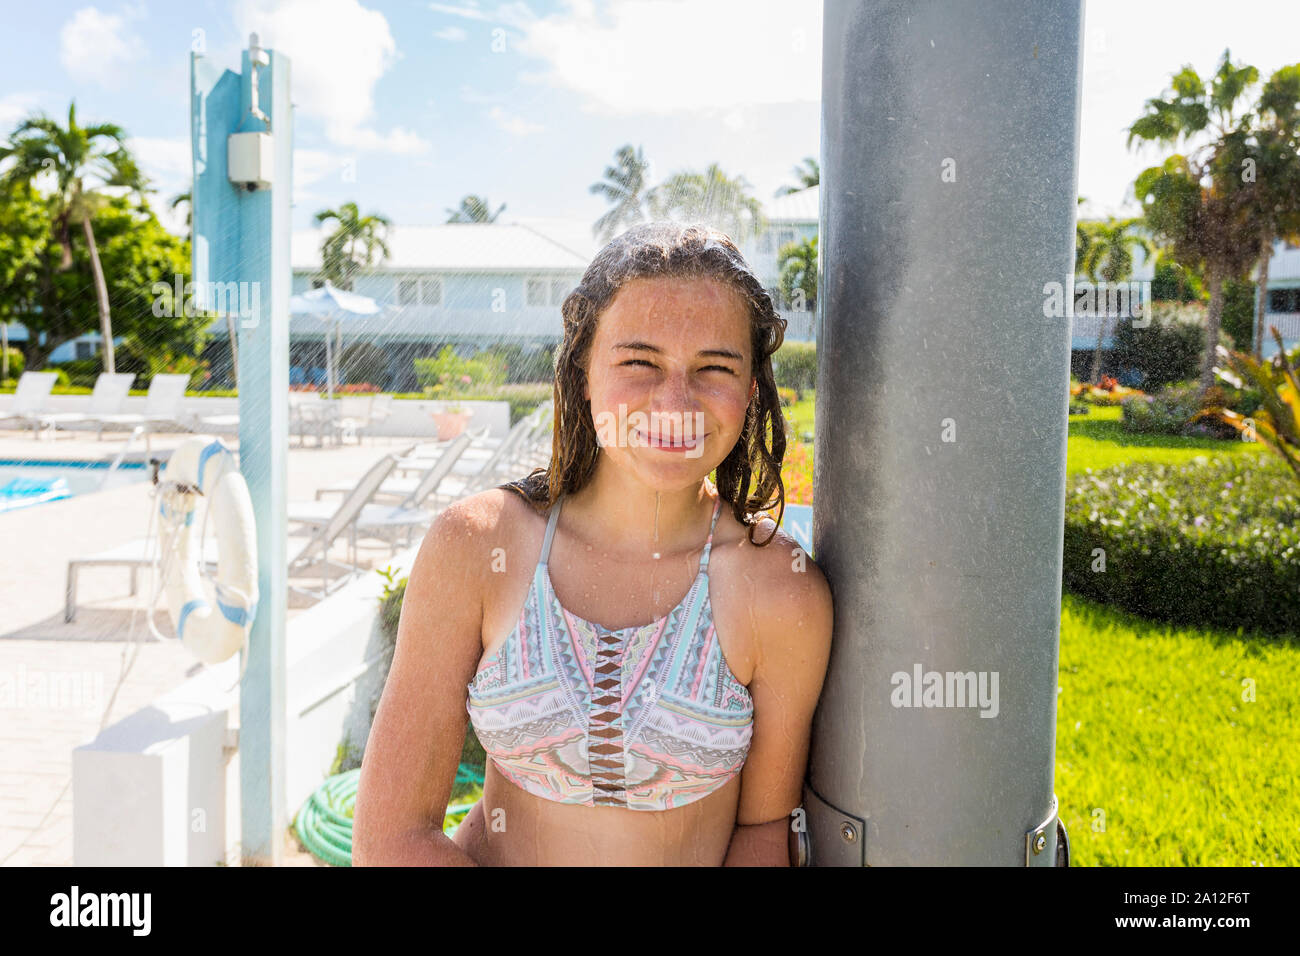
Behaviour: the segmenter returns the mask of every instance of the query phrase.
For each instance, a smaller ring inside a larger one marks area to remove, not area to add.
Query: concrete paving
[[[64,622],[66,568],[69,558],[101,551],[146,534],[154,504],[151,484],[146,481],[0,513],[0,764],[0,866],[65,866],[73,863],[71,765],[72,748],[93,739],[99,731],[185,681],[203,667],[175,639],[165,601],[159,595],[153,620],[162,641],[149,630],[145,606],[157,585],[152,572],[140,571],[136,595],[130,595],[130,572],[123,567],[84,568],[80,576],[76,619]],[[381,455],[407,448],[421,440],[379,437],[339,446],[289,448],[288,500],[313,500],[318,487],[360,477]],[[0,459],[111,461],[122,448],[126,435],[104,437],[64,432],[51,441],[13,430],[0,432]],[[357,561],[364,568],[382,568],[393,551],[388,544],[360,540]],[[286,865],[322,865],[286,834]],[[186,435],[162,434],[151,437],[152,450],[173,449]],[[290,620],[313,602],[290,592],[288,616]],[[330,550],[333,560],[349,564],[346,536]],[[292,581],[318,587],[320,578],[309,575]],[[145,461],[143,447],[134,450],[127,460]],[[289,538],[289,551],[294,554],[304,539]],[[227,447],[238,450],[237,438],[224,437]]]

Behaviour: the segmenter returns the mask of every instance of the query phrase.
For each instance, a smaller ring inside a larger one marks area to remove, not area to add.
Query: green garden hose
[[[295,832],[302,843],[314,856],[332,866],[351,866],[353,817],[360,767],[327,778],[305,803],[294,819]],[[474,802],[448,805],[444,820],[444,833],[449,836],[453,834],[465,815],[474,806]],[[484,784],[483,772],[476,767],[462,763],[458,766],[455,784]]]

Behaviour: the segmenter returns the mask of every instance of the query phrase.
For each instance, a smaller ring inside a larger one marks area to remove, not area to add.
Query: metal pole
[[[814,545],[835,592],[836,628],[828,676],[815,719],[805,801],[812,865],[1054,865],[1058,834],[1053,782],[1070,340],[1069,317],[1045,317],[1049,282],[1071,295],[1083,14],[1081,0],[995,0],[966,4],[925,0],[829,0],[824,15],[820,320]]]
[[[239,751],[242,864],[271,866],[281,862],[288,819],[285,792],[286,675],[284,637],[287,618],[286,509],[288,394],[292,124],[289,59],[271,50],[258,50],[254,37],[251,46],[263,63],[254,82],[250,50],[243,51],[240,73],[221,70],[197,54],[192,57],[192,136],[194,151],[194,280],[201,297],[215,282],[236,283],[240,289],[237,358],[239,390],[239,465],[250,491],[257,530],[259,603],[249,639],[247,668],[240,689]],[[271,133],[271,187],[250,191],[228,180],[227,137],[237,131]]]

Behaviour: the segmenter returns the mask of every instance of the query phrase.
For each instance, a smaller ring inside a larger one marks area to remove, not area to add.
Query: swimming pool
[[[0,513],[36,505],[40,503],[113,488],[148,480],[150,467],[144,463],[122,463],[109,474],[109,462],[0,459]]]

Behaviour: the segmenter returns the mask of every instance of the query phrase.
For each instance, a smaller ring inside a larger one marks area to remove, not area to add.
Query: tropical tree
[[[1134,187],[1149,233],[1170,246],[1173,257],[1187,267],[1203,269],[1210,295],[1207,313],[1206,350],[1202,361],[1198,399],[1213,385],[1213,369],[1219,337],[1226,279],[1243,277],[1258,254],[1258,232],[1249,219],[1250,195],[1232,161],[1240,152],[1232,142],[1250,129],[1250,111],[1237,112],[1237,102],[1259,75],[1254,67],[1233,65],[1226,49],[1216,73],[1207,83],[1188,65],[1172,76],[1172,91],[1147,101],[1144,114],[1129,129],[1128,146],[1136,139],[1170,144],[1197,139],[1207,140],[1186,155],[1176,154],[1139,174]]]
[[[1090,239],[1081,264],[1083,273],[1095,283],[1104,283],[1108,289],[1130,277],[1133,265],[1133,248],[1141,248],[1148,257],[1154,254],[1154,246],[1149,239],[1134,232],[1143,222],[1140,218],[1117,219],[1111,217],[1104,223],[1093,223],[1090,232]],[[1103,342],[1109,326],[1109,310],[1103,311],[1100,303],[1111,297],[1098,295],[1099,327],[1090,380],[1094,385],[1100,382],[1100,367]]]
[[[628,143],[616,152],[616,165],[607,166],[604,171],[604,179],[592,185],[588,191],[605,197],[614,206],[596,221],[592,231],[603,244],[627,227],[643,221],[644,217],[642,206],[644,201],[650,164],[644,157],[641,147],[635,149]]]
[[[1088,220],[1081,220],[1076,217],[1076,251],[1074,271],[1076,275],[1083,274],[1083,265],[1091,240],[1094,223]],[[1083,205],[1085,198],[1080,196],[1077,200],[1077,205]]]
[[[654,218],[704,222],[727,233],[737,243],[760,233],[768,225],[760,201],[750,195],[750,185],[741,177],[729,178],[715,162],[702,173],[683,172],[675,174],[651,190],[647,201]]]
[[[385,240],[386,231],[390,225],[389,220],[379,215],[360,216],[356,202],[346,202],[338,208],[319,211],[315,216],[316,223],[337,222],[337,227],[322,240],[322,275],[340,289],[351,290],[356,275],[363,269],[374,266],[377,254],[381,262],[391,254]]]
[[[1268,292],[1269,268],[1275,242],[1280,238],[1300,245],[1300,63],[1278,69],[1264,86],[1258,105],[1258,125],[1251,140],[1233,138],[1233,142],[1243,150],[1239,165],[1244,179],[1255,196],[1250,211],[1259,239],[1259,268],[1258,291],[1253,337],[1253,353],[1256,360],[1260,360]]]
[[[95,291],[103,346],[104,371],[115,372],[113,337],[108,290],[92,223],[96,211],[106,203],[109,194],[100,191],[105,187],[124,187],[135,193],[141,203],[149,184],[125,146],[126,134],[119,125],[104,123],[82,127],[77,124],[74,99],[70,104],[66,128],[42,113],[29,116],[10,134],[10,146],[0,146],[0,161],[15,160],[0,178],[0,186],[7,194],[16,183],[29,183],[45,172],[55,177],[56,191],[51,195],[53,236],[62,249],[58,271],[65,272],[73,267],[72,232],[80,224],[86,240]]]
[[[165,229],[147,206],[143,212],[126,197],[107,197],[95,214],[94,234],[108,288],[107,293],[116,308],[115,332],[124,339],[121,348],[123,365],[133,355],[132,367],[150,367],[155,356],[196,357],[201,351],[214,316],[186,309],[184,300],[174,302],[172,292],[179,277],[183,289],[190,270],[187,244]],[[0,286],[0,320],[19,320],[28,329],[27,368],[41,370],[55,349],[94,330],[99,322],[97,302],[85,293],[92,283],[92,265],[86,243],[75,243],[71,268],[60,270],[61,246],[54,238],[53,203],[27,186],[18,186],[0,210]],[[167,289],[163,295],[154,294],[159,282]]]
[[[1228,423],[1250,440],[1262,439],[1289,467],[1300,482],[1300,383],[1285,350],[1282,338],[1275,325],[1269,329],[1278,345],[1278,355],[1267,361],[1259,361],[1244,353],[1218,348],[1218,355],[1227,362],[1232,371],[1216,368],[1217,375],[1236,388],[1252,387],[1260,393],[1262,402],[1252,416],[1244,416],[1218,402],[1201,410],[1191,419],[1212,418]]]
[[[818,237],[814,236],[801,243],[788,243],[778,253],[779,285],[783,300],[804,306],[798,311],[814,311],[816,307],[818,279],[817,259],[818,255]]]
[[[818,161],[813,157],[806,157],[801,164],[794,167],[795,175],[800,184],[792,186],[787,185],[777,189],[776,196],[779,197],[818,185],[820,180],[820,171]]]
[[[458,210],[446,209],[449,214],[448,224],[465,223],[490,223],[495,222],[497,218],[506,207],[504,203],[493,213],[489,213],[490,203],[487,198],[471,194],[464,197]]]
[[[174,210],[182,203],[186,204],[187,209],[185,223],[187,230],[187,239],[192,240],[193,212],[192,191],[187,191],[173,197],[170,203],[170,207]]]

